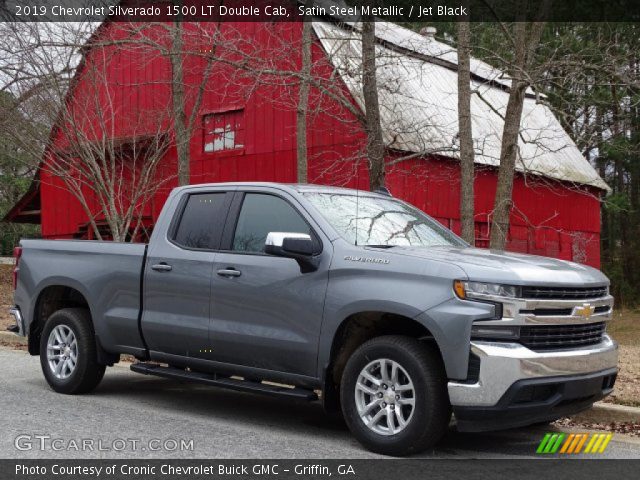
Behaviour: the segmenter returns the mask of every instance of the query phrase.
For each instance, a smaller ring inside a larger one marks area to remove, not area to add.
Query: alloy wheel
[[[72,374],[76,367],[78,354],[78,349],[76,337],[72,329],[65,324],[58,324],[51,332],[48,338],[47,345],[47,358],[50,369],[56,378],[61,379],[66,379]]]
[[[355,389],[355,400],[358,413],[362,421],[369,429],[378,434],[387,436],[397,434],[404,430],[410,422],[414,412],[416,399],[414,385],[406,370],[396,361],[389,359],[377,359],[366,365],[359,374]]]

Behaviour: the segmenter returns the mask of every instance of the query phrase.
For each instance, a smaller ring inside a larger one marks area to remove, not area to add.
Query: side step
[[[252,381],[242,380],[232,378],[213,373],[208,373],[188,371],[173,367],[167,367],[150,363],[136,363],[131,365],[130,369],[137,373],[158,376],[173,379],[198,383],[240,391],[258,393],[269,395],[299,399],[309,401],[314,401],[318,399],[317,395],[314,391],[296,387],[291,388]]]

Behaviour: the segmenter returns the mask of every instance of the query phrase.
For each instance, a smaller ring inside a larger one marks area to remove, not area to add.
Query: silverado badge
[[[368,263],[383,264],[388,264],[391,262],[387,259],[379,258],[365,257],[348,255],[344,257],[344,260],[348,261]]]

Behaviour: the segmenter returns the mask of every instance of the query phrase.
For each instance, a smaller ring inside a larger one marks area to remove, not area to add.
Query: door
[[[208,336],[210,312],[212,270],[224,223],[233,194],[223,190],[188,193],[181,199],[166,238],[155,238],[150,245],[145,268],[143,317],[142,322],[143,335],[150,351],[187,357],[205,357],[209,347]]]
[[[311,226],[309,217],[305,217],[290,199],[272,194],[253,192],[238,192],[229,216],[221,251],[216,255],[212,288],[212,318],[209,333],[213,360],[265,369],[315,377],[319,337],[328,277],[328,267],[330,260],[330,246],[323,249],[320,238]],[[266,237],[269,232],[309,233],[317,242],[320,267],[316,272],[302,273],[296,260],[266,255],[263,251]]]

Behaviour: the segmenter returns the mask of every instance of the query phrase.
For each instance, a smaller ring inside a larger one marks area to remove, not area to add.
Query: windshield
[[[383,247],[402,246],[424,247],[441,246],[467,246],[465,242],[440,224],[416,208],[392,198],[387,199],[373,196],[316,192],[308,192],[303,195],[316,207],[327,221],[349,242],[355,245],[366,245]]]

